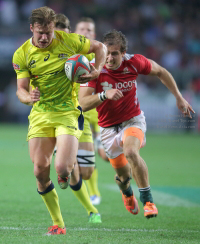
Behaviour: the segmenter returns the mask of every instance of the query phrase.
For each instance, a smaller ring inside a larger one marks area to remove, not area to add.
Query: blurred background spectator
[[[85,16],[93,18],[96,23],[97,40],[101,40],[103,33],[113,28],[122,31],[127,37],[129,44],[128,53],[138,53],[142,54],[148,58],[156,61],[170,71],[174,77],[181,91],[190,101],[196,113],[195,120],[189,124],[193,126],[190,131],[198,131],[198,119],[200,112],[200,30],[199,26],[200,20],[200,1],[192,0],[165,0],[161,1],[153,0],[117,0],[113,1],[101,0],[75,0],[71,1],[61,0],[0,0],[0,75],[1,79],[0,86],[0,122],[23,122],[27,123],[27,119],[24,119],[30,109],[23,105],[18,105],[15,95],[16,89],[16,83],[15,74],[12,67],[12,56],[15,50],[25,41],[31,37],[28,20],[31,10],[45,5],[50,7],[58,13],[63,13],[70,19],[73,32],[76,23],[80,18]],[[141,107],[144,111],[147,117],[148,129],[152,130],[163,131],[163,122],[165,117],[165,131],[176,128],[180,125],[177,121],[173,123],[177,115],[181,116],[175,106],[175,100],[161,83],[154,78],[144,77],[138,79],[139,95],[139,99],[141,103]],[[157,123],[160,118],[161,124]]]

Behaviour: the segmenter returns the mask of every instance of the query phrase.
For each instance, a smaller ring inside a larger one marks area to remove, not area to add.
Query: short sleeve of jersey
[[[26,61],[25,59],[23,50],[19,49],[14,53],[12,63],[13,63],[13,67],[17,75],[17,79],[30,77],[30,74],[27,66],[26,65]]]
[[[67,34],[64,32],[62,32],[63,38],[67,45],[68,45],[72,48],[75,53],[84,54],[82,55],[87,54],[90,48],[90,40],[85,37],[85,36],[73,33]]]
[[[80,84],[80,87],[91,87],[96,89],[96,87],[97,79],[95,79],[86,83]]]
[[[150,62],[147,58],[142,55],[138,54],[135,54],[131,59],[131,61],[136,69],[137,69],[138,74],[148,75],[151,71],[152,66]]]

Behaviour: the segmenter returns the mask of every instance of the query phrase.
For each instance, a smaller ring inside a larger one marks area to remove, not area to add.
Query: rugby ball
[[[78,54],[71,56],[65,63],[65,71],[67,78],[71,81],[76,82],[81,75],[86,74],[86,75],[89,74],[91,69],[90,68],[89,60],[84,56],[79,54]]]

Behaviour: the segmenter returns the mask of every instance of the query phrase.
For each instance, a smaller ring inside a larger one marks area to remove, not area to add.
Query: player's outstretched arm
[[[91,53],[95,53],[95,62],[94,66],[95,68],[91,70],[91,73],[87,75],[81,75],[78,81],[80,82],[78,83],[85,83],[95,79],[98,77],[104,65],[106,60],[107,48],[104,44],[95,40],[90,40],[90,50],[89,48],[88,54]]]
[[[30,92],[29,89],[30,78],[20,78],[22,79],[17,79],[17,90],[16,94],[21,103],[23,103],[27,105],[31,105],[36,102],[40,100],[40,93],[37,87],[35,90],[30,89]]]
[[[152,60],[148,60],[150,61],[152,65],[152,69],[150,73],[150,75],[154,75],[158,77],[161,81],[170,91],[175,97],[176,99],[176,104],[178,108],[184,115],[189,117],[192,118],[190,112],[195,113],[190,104],[183,98],[171,73],[166,70],[166,69],[159,65],[154,61]]]

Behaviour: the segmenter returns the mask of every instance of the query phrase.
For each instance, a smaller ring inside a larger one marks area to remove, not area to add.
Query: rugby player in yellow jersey
[[[79,166],[80,173],[86,181],[90,194],[90,199],[94,206],[100,204],[101,198],[100,193],[98,189],[98,171],[95,165],[95,150],[93,141],[93,137],[96,141],[97,149],[99,154],[103,159],[109,161],[100,142],[100,130],[98,124],[98,115],[95,107],[94,109],[84,113],[84,129],[82,134],[79,140],[79,146],[77,158]],[[93,19],[86,17],[80,19],[77,23],[75,27],[75,33],[83,35],[90,40],[94,40],[96,36],[95,31],[95,23]],[[86,57],[91,61],[95,56],[90,54]],[[78,88],[77,95],[80,88],[79,83],[77,87]],[[92,132],[90,131],[92,127]],[[93,136],[92,134],[93,131]]]
[[[89,223],[101,223],[101,217],[97,209],[93,206],[88,193],[87,188],[82,178],[84,179],[88,177],[87,175],[85,178],[84,174],[80,175],[79,168],[77,164],[76,162],[76,164],[73,171],[72,172],[70,182],[70,186],[73,191],[74,194],[81,203],[86,210],[89,216]],[[63,14],[56,14],[55,29],[56,30],[61,31],[65,31],[66,33],[70,33],[70,28],[71,30],[69,19]],[[89,123],[84,117],[84,132],[87,127]],[[93,53],[86,55],[88,57],[93,60],[94,55]],[[77,95],[79,90],[80,86],[79,84],[76,84],[76,87],[78,87]],[[89,127],[90,137],[92,137],[92,135]],[[82,137],[82,135],[79,140],[79,142]],[[54,152],[56,153],[56,147]],[[92,140],[92,138],[89,139]],[[94,160],[94,155],[93,158]]]
[[[68,80],[65,74],[64,68],[64,64],[67,58],[77,53],[84,54],[91,53],[95,53],[96,59],[95,67],[90,74],[80,77],[78,82],[83,83],[98,77],[104,63],[107,49],[101,42],[90,40],[80,35],[54,31],[55,12],[47,6],[32,10],[30,18],[30,29],[33,34],[33,36],[17,49],[13,57],[13,66],[17,74],[17,95],[21,103],[29,105],[33,105],[29,118],[29,126],[27,138],[29,145],[30,158],[34,164],[34,175],[36,175],[38,191],[45,203],[50,213],[54,225],[49,228],[48,235],[61,234],[66,234],[66,228],[61,213],[57,194],[53,184],[50,178],[50,163],[55,144],[57,145],[57,152],[55,162],[56,172],[61,179],[68,181],[75,164],[78,148],[78,139],[80,138],[83,121],[81,116],[81,112],[76,106],[77,104],[74,83]],[[32,88],[29,92],[29,84]]]

